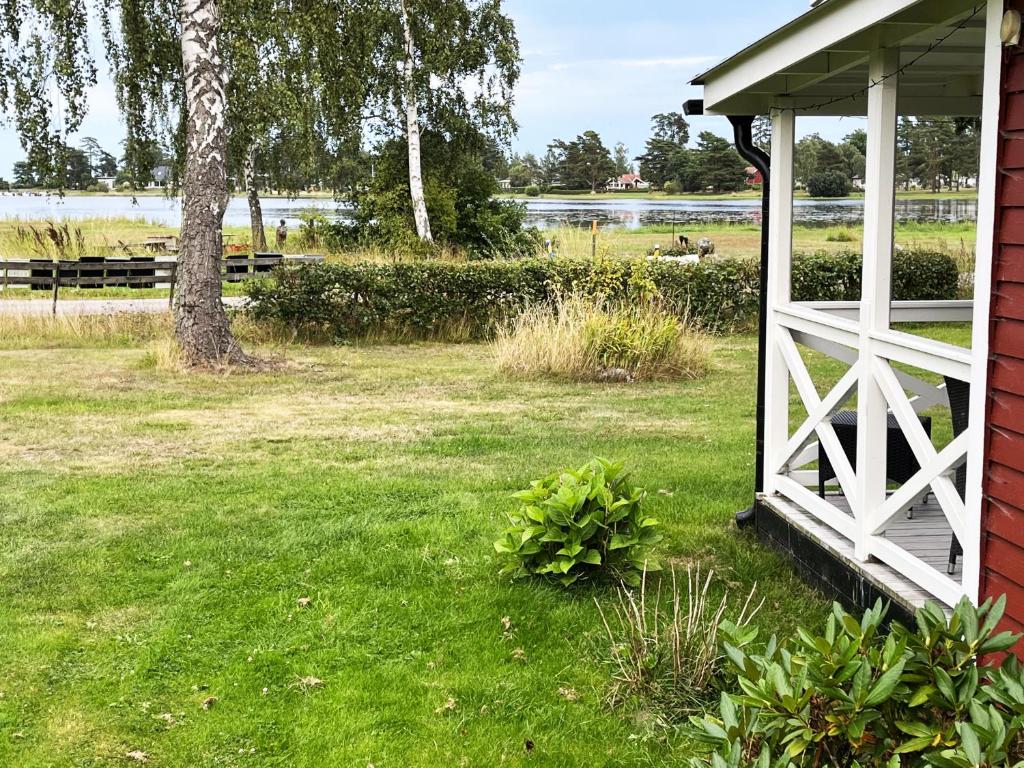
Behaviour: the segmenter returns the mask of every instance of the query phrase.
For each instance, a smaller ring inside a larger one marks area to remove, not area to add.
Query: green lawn
[[[653,726],[643,707],[610,711],[601,701],[609,680],[607,648],[592,597],[610,606],[612,592],[594,586],[572,591],[502,578],[491,554],[513,491],[553,467],[599,455],[629,459],[667,531],[662,553],[671,564],[712,566],[737,597],[756,581],[766,604],[758,620],[768,632],[820,619],[826,603],[796,578],[783,560],[731,526],[732,513],[751,502],[756,341],[744,337],[719,340],[714,371],[705,381],[627,385],[512,382],[494,372],[485,345],[284,349],[293,367],[275,375],[180,375],[153,368],[145,348],[8,349],[0,352],[0,462],[4,475],[0,524],[0,765],[25,767],[137,765],[125,755],[139,749],[153,766],[680,766],[689,752],[680,736]]]

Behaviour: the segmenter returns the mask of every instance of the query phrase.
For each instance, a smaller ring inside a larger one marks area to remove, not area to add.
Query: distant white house
[[[95,179],[96,183],[100,184],[104,184],[110,189],[114,189],[116,184],[116,178],[112,176],[106,177],[99,177]]]
[[[651,184],[643,180],[639,174],[631,173],[621,175],[617,178],[609,179],[606,183],[606,188],[611,191],[634,190],[646,190],[650,188]]]
[[[500,179],[498,181],[499,188],[503,190],[509,190],[512,186],[510,178],[506,178]]]

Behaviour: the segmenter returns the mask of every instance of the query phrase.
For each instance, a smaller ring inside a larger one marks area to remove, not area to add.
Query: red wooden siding
[[[1007,51],[1004,58],[996,202],[996,219],[990,318],[990,340],[986,408],[985,462],[983,477],[981,548],[981,597],[1008,595],[1008,607],[1005,628],[1024,632],[1024,51]],[[1024,11],[1024,0],[1010,0],[1007,5]]]

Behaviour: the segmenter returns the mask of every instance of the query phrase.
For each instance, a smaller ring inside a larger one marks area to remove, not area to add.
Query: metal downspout
[[[729,116],[734,129],[735,145],[739,154],[760,172],[763,178],[762,195],[762,211],[758,330],[758,364],[756,422],[755,497],[764,491],[764,470],[765,370],[767,319],[768,250],[770,225],[770,156],[753,142],[753,116]],[[744,527],[754,523],[756,503],[736,514],[735,519],[738,527]]]

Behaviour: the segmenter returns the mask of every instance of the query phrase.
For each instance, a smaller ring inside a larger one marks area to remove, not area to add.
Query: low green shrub
[[[861,280],[862,258],[860,254],[846,251],[832,254],[821,250],[813,254],[800,255],[794,258],[792,277],[792,294],[795,301],[859,301],[861,294]],[[955,259],[951,254],[923,251],[899,251],[893,255],[891,279],[893,300],[949,300],[957,298],[959,289],[959,270]]]
[[[541,193],[540,187],[537,185],[530,185],[525,188],[525,195],[529,197],[539,197]]]
[[[854,233],[847,229],[837,229],[835,230],[829,230],[826,235],[826,242],[841,242],[845,243],[852,242],[856,242],[859,238]]]
[[[470,337],[487,338],[502,324],[532,305],[554,302],[555,298],[577,292],[613,300],[635,298],[638,282],[660,298],[662,305],[708,330],[721,331],[752,327],[758,315],[759,267],[754,260],[719,258],[689,264],[647,259],[528,259],[507,261],[451,262],[437,260],[388,264],[373,263],[304,265],[277,269],[271,281],[252,281],[246,286],[255,318],[275,322],[297,331],[310,331],[336,338],[355,338],[379,333],[420,338],[441,337],[452,325],[464,329]],[[795,256],[792,271],[792,291],[795,301],[858,300],[860,295],[861,256],[851,252],[835,254],[822,253]],[[899,252],[893,258],[893,286],[895,299],[956,299],[959,276],[955,260],[946,253]]]
[[[529,488],[513,495],[520,503],[519,508],[508,515],[510,525],[494,544],[495,551],[508,561],[501,572],[519,577],[534,575],[550,576],[566,587],[583,578],[605,576],[633,585],[640,585],[642,573],[658,569],[649,551],[661,538],[657,530],[659,522],[642,512],[641,506],[646,494],[643,488],[633,485],[624,471],[624,464],[594,458],[578,470],[566,469],[531,483]]]
[[[774,637],[757,653],[748,645],[723,643],[734,685],[721,695],[718,715],[692,719],[692,735],[709,753],[690,762],[694,767],[816,768],[820,766],[850,766],[967,768],[971,766],[1020,765],[1024,757],[1024,671],[1013,656],[1000,667],[994,665],[1021,636],[995,630],[1005,610],[1005,596],[976,608],[963,599],[948,620],[943,610],[931,602],[917,612],[914,631],[894,622],[889,632],[884,631],[884,608],[880,602],[859,621],[836,605],[821,636],[799,629],[794,639],[779,644]]]

